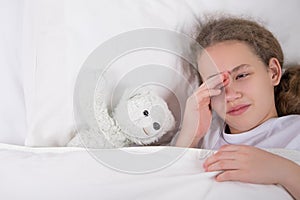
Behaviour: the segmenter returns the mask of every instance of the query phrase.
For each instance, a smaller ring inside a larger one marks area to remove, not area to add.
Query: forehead
[[[232,71],[233,68],[242,64],[253,64],[260,61],[259,57],[258,57],[246,43],[237,41],[225,41],[227,42],[222,42],[209,47],[204,50],[198,57],[198,69],[202,77],[205,78],[214,74],[219,73],[223,71]]]

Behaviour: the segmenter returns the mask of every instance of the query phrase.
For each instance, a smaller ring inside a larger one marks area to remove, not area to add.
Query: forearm
[[[179,147],[186,147],[195,148],[198,146],[199,140],[202,138],[197,138],[190,134],[190,131],[182,129],[179,134],[175,145]]]
[[[300,165],[297,164],[293,162],[290,162],[289,164],[289,168],[287,169],[287,173],[286,177],[282,180],[280,184],[297,200],[300,200]]]

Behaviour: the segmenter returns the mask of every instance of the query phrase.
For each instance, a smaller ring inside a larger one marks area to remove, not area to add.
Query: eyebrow
[[[231,70],[228,72],[232,73],[238,71],[242,68],[244,67],[248,67],[251,65],[247,64],[243,64],[239,65],[235,67]],[[207,80],[222,73],[224,72],[220,72],[209,76],[208,76]]]
[[[230,73],[238,71],[242,68],[244,67],[248,67],[251,65],[247,64],[241,64],[241,65],[234,67],[230,72]]]

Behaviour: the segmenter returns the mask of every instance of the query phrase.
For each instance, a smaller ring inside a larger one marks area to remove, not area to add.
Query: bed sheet
[[[233,182],[229,182],[217,183],[213,177],[219,172],[213,172],[207,173],[202,170],[203,156],[213,152],[199,149],[186,149],[182,155],[174,162],[166,167],[151,173],[142,173],[136,174],[130,173],[126,173],[107,167],[93,157],[90,152],[83,148],[60,147],[58,148],[34,148],[4,144],[0,144],[0,199],[64,199],[71,199],[75,200],[84,199],[195,199],[252,199],[292,199],[289,195],[282,187],[275,185],[261,185]],[[150,153],[155,151],[166,150],[154,158],[147,161],[149,162],[157,162],[168,158],[173,153],[183,149],[175,147],[131,147],[120,149],[135,153]],[[300,153],[296,151],[276,150],[274,152],[300,163]],[[114,149],[108,150],[94,150],[99,151],[103,154],[114,158],[114,160],[122,160],[118,151]]]

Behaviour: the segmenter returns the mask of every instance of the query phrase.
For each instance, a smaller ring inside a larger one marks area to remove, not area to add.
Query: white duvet
[[[68,147],[52,148],[33,148],[3,144],[0,144],[0,199],[10,200],[11,199],[41,199],[45,200],[50,199],[68,199],[77,200],[82,199],[86,200],[101,199],[199,199],[210,199],[214,200],[225,199],[252,199],[281,199],[279,200],[292,199],[289,195],[282,187],[275,185],[260,185],[235,182],[228,182],[218,183],[212,178],[219,172],[207,173],[203,172],[202,165],[204,156],[212,152],[207,150],[195,149],[189,149],[185,150],[174,147],[134,147],[121,149],[123,152],[136,153],[140,155],[149,155],[149,153],[158,152],[152,157],[148,157],[148,160],[141,160],[142,163],[126,163],[126,159],[120,150],[96,150],[92,153],[83,148],[72,148]],[[153,170],[149,173],[125,173],[106,166],[94,156],[97,152],[118,162],[118,166],[127,165],[131,167],[140,165],[149,166],[155,163],[163,162],[171,158],[174,161],[159,170]],[[284,150],[274,150],[274,152],[300,163],[300,152]],[[177,159],[173,159],[176,152],[183,152]]]

